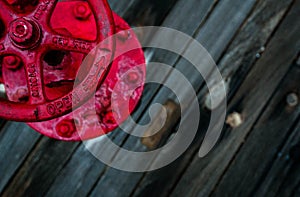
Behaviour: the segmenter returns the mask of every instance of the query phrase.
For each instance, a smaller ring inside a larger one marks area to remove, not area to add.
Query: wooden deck
[[[300,196],[300,104],[293,106],[287,102],[287,98],[292,92],[300,98],[300,0],[138,0],[109,0],[111,7],[132,26],[141,26],[156,25],[174,28],[194,37],[208,50],[217,63],[222,74],[228,83],[228,113],[237,112],[243,116],[243,124],[234,129],[226,125],[223,130],[222,136],[217,145],[206,158],[199,158],[197,154],[207,127],[200,127],[195,140],[186,152],[173,163],[159,170],[143,173],[132,173],[120,171],[106,166],[91,155],[84,147],[83,143],[70,143],[58,141],[41,136],[23,123],[0,121],[0,196],[144,196],[290,196]],[[206,125],[210,117],[209,111],[205,109],[204,102],[207,91],[204,81],[189,68],[186,61],[175,55],[160,50],[146,49],[146,54],[152,54],[150,61],[157,61],[172,65],[189,77],[194,87],[198,92],[198,97],[201,104],[201,125]],[[147,121],[147,108],[158,101],[163,104],[176,98],[168,90],[156,85],[147,85],[141,103],[133,116],[141,122]],[[111,134],[115,143],[131,150],[146,151],[147,147],[141,143],[141,139],[129,135],[117,129]],[[173,120],[156,146],[162,146],[176,129],[179,117],[173,112]],[[173,75],[163,76],[166,80],[172,80]]]

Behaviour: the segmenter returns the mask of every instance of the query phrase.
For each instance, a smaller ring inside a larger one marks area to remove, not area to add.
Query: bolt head
[[[90,17],[91,13],[91,11],[87,3],[79,2],[81,3],[77,3],[74,8],[73,12],[75,17],[80,20],[86,20]]]
[[[56,131],[58,135],[65,138],[69,138],[73,136],[73,135],[76,131],[76,128],[75,123],[73,119],[68,119],[70,120],[63,120],[56,125]]]
[[[140,78],[139,75],[140,74],[134,71],[130,72],[129,72],[126,77],[126,82],[129,83],[134,84],[138,82]]]
[[[7,56],[5,57],[4,58],[4,65],[9,69],[14,70],[19,68],[22,62],[20,58],[16,56]]]
[[[40,29],[38,25],[33,21],[28,20],[24,18],[19,18],[11,22],[9,29],[9,36],[13,44],[18,47],[23,49],[30,48],[37,44],[40,41],[41,35]]]
[[[16,43],[20,43],[18,44],[24,43],[31,39],[33,35],[33,25],[29,22],[24,19],[20,18],[12,22],[10,28],[10,36],[12,40]]]

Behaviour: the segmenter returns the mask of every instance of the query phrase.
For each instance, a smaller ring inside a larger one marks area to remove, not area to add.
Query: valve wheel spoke
[[[86,54],[90,52],[91,50],[97,46],[97,42],[93,41],[87,41],[70,37],[57,34],[53,33],[51,33],[46,37],[44,45],[45,45],[55,50],[61,50],[77,52]]]
[[[53,11],[58,1],[59,0],[40,0],[36,8],[31,16],[31,18],[32,18],[40,23],[42,26],[47,27],[47,22],[48,22]]]
[[[25,17],[13,12],[9,7],[4,0],[0,0],[0,17],[6,28],[9,28],[4,39],[0,41],[0,55],[8,55],[6,60],[11,67],[11,70],[16,69],[17,64],[13,58],[9,56],[18,56],[22,61],[28,88],[29,100],[27,104],[14,102],[0,99],[0,103],[3,108],[0,112],[0,118],[5,118],[11,120],[23,121],[27,122],[48,120],[59,117],[68,113],[74,108],[77,108],[90,98],[97,86],[99,81],[103,81],[103,79],[110,68],[109,62],[112,58],[114,49],[114,40],[108,36],[113,34],[114,28],[112,15],[107,1],[89,0],[91,8],[98,14],[96,18],[98,37],[97,41],[89,41],[56,34],[51,28],[49,24],[50,19],[58,0],[40,0],[36,6],[35,10]],[[45,52],[52,49],[72,51],[87,54],[97,46],[93,62],[88,69],[88,72],[85,78],[80,82],[76,86],[71,92],[59,98],[52,100],[47,99],[45,92],[43,81],[43,77],[42,62]],[[98,42],[108,37],[108,39],[98,47]]]
[[[41,58],[41,53],[32,53],[34,54],[30,54],[30,60],[24,64],[26,73],[28,90],[29,90],[29,100],[30,104],[37,104],[44,103],[47,101],[45,96],[45,92],[43,84],[43,78]]]

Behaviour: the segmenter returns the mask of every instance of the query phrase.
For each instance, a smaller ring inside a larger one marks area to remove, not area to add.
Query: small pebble
[[[232,127],[232,128],[236,128],[240,126],[243,122],[243,118],[242,118],[241,114],[240,114],[236,112],[233,113],[229,115],[228,116],[226,120],[226,123]]]

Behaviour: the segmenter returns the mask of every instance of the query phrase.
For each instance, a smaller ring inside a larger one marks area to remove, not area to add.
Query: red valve
[[[39,132],[53,138],[69,141],[75,141],[93,138],[111,131],[117,127],[119,123],[125,120],[136,106],[141,96],[145,79],[145,61],[142,49],[134,33],[129,27],[125,21],[115,14],[112,16],[106,1],[67,1],[59,2],[48,0],[32,3],[17,0],[10,6],[0,0],[0,5],[5,7],[4,12],[0,11],[0,18],[5,27],[4,36],[0,38],[0,53],[2,57],[2,72],[1,81],[5,84],[6,94],[10,102],[1,100],[0,105],[4,106],[5,110],[0,112],[0,117],[12,120],[30,122],[30,126]],[[90,58],[85,56],[101,41],[121,29],[124,34],[118,34],[115,41],[112,36],[105,45],[99,47],[97,53]],[[115,50],[125,51],[127,47],[137,48],[116,58],[110,67],[107,63],[112,57]],[[113,115],[112,102],[119,107],[117,121]],[[137,84],[142,85],[129,95],[126,91]],[[87,68],[80,68],[84,59],[91,65]],[[101,72],[97,82],[93,72]],[[112,91],[116,91],[119,98],[112,98]],[[85,71],[85,76],[77,75],[79,71]],[[74,86],[75,79],[80,81],[79,85]],[[97,94],[89,100],[94,90]],[[129,110],[121,106],[129,104]],[[71,112],[73,105],[79,108]],[[122,85],[114,88],[121,81]],[[101,131],[96,125],[100,125]],[[116,41],[116,48],[113,47]],[[98,69],[96,65],[101,65]]]
[[[85,102],[91,95],[97,84],[94,84],[88,89],[83,90],[82,86],[88,82],[90,77],[96,78],[101,75],[99,82],[103,81],[104,78],[109,69],[109,64],[114,48],[113,40],[112,39],[105,43],[105,46],[97,46],[99,42],[113,34],[114,28],[110,9],[106,1],[89,0],[90,6],[97,15],[95,18],[98,32],[97,40],[89,41],[56,32],[50,27],[49,22],[52,13],[58,0],[43,0],[38,3],[33,11],[29,13],[19,13],[6,4],[9,2],[0,1],[1,11],[1,17],[4,28],[3,36],[0,39],[0,56],[4,57],[2,61],[3,67],[12,68],[18,68],[21,64],[25,71],[24,78],[26,82],[26,87],[22,87],[28,90],[28,102],[24,103],[20,103],[4,100],[0,100],[1,109],[0,113],[0,117],[11,120],[28,122],[33,121],[39,121],[52,119],[68,113],[72,110],[72,100],[73,102],[73,107],[78,107]],[[51,101],[46,95],[43,81],[42,64],[42,60],[46,53],[51,50],[62,50],[83,53],[88,53],[96,46],[98,47],[97,54],[102,54],[98,50],[102,50],[104,60],[102,64],[97,67],[93,66],[83,81],[69,93]],[[49,106],[58,104],[63,106],[53,114]],[[8,86],[5,76],[10,76],[5,74],[5,68],[2,73],[4,82]],[[78,98],[74,103],[74,97]],[[16,63],[20,64],[16,67]]]

